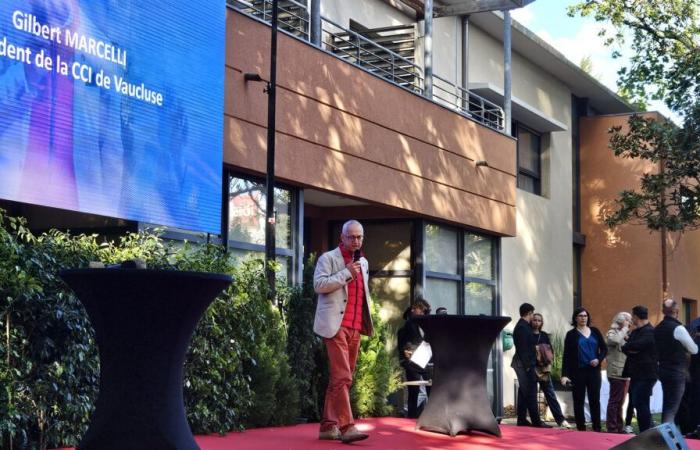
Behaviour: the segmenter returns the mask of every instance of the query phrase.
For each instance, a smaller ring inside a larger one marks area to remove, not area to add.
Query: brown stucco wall
[[[694,316],[698,315],[697,306],[700,301],[700,277],[698,273],[700,266],[700,231],[696,230],[691,232],[669,234],[667,240],[668,279],[669,283],[667,295],[680,303],[683,298],[695,300],[695,307]]]
[[[613,207],[612,202],[621,190],[638,187],[640,174],[657,169],[649,163],[615,157],[608,146],[609,138],[608,129],[612,126],[626,126],[628,115],[587,117],[582,119],[580,131],[581,141],[581,228],[586,237],[586,245],[582,253],[582,301],[584,306],[589,309],[598,327],[606,328],[615,314],[620,311],[630,311],[634,305],[641,304],[649,308],[650,318],[655,324],[660,318],[660,305],[662,297],[662,259],[661,238],[659,233],[651,233],[642,225],[624,225],[610,231],[599,216],[604,209]]]
[[[373,76],[307,44],[280,34],[278,44],[277,134],[276,141],[276,175],[285,181],[328,191],[507,236],[515,235],[515,141],[510,138]],[[229,9],[227,19],[226,86],[224,142],[224,160],[226,164],[260,173],[265,172],[266,152],[267,98],[260,83],[245,83],[242,73],[255,72],[267,79],[269,72],[269,28]],[[490,167],[475,167],[477,160],[486,160]]]

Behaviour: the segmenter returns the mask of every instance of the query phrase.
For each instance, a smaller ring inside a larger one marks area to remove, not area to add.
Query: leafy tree
[[[700,6],[697,0],[585,0],[569,8],[569,15],[593,16],[597,21],[610,24],[615,31],[612,35],[603,28],[600,33],[608,46],[631,38],[632,55],[629,65],[618,72],[620,93],[623,97],[636,104],[650,100],[663,100],[668,107],[682,118],[682,126],[652,117],[632,116],[629,121],[629,131],[623,132],[621,127],[611,129],[611,147],[616,155],[625,158],[638,158],[653,163],[658,169],[644,175],[637,190],[624,190],[616,200],[616,209],[605,218],[608,225],[613,226],[628,222],[641,223],[653,230],[685,231],[700,228],[700,126]]]
[[[599,33],[605,40],[606,44],[621,43],[630,38],[632,54],[629,66],[619,70],[619,85],[634,98],[662,100],[674,111],[689,110],[697,100],[700,93],[700,50],[698,13],[700,8],[697,0],[586,0],[569,8],[569,15],[593,16],[597,21],[611,24],[616,33],[612,35],[603,28]],[[612,56],[619,56],[619,52],[615,52]]]

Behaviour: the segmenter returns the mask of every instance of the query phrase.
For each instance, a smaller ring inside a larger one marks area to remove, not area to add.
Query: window
[[[232,175],[229,179],[228,200],[228,246],[232,255],[242,257],[253,255],[264,259],[265,245],[266,201],[266,187],[264,182],[244,178]],[[276,258],[282,267],[278,275],[290,279],[294,268],[293,230],[294,192],[289,189],[274,187],[274,202],[276,225],[275,233],[276,249]]]
[[[497,301],[497,278],[498,240],[495,238],[437,224],[426,224],[424,245],[425,257],[425,284],[423,288],[425,298],[429,301],[434,310],[442,306],[447,308],[449,314],[492,315],[499,313]],[[497,352],[498,344],[496,344],[490,355],[487,367],[487,390],[495,413],[500,414],[499,392],[497,393],[500,359]]]
[[[425,229],[425,243],[426,281],[424,289],[425,296],[434,308],[445,306],[450,314],[495,314],[496,279],[494,261],[494,238],[435,224],[426,224]]]
[[[541,135],[525,127],[520,124],[516,124],[515,128],[517,140],[517,156],[518,166],[517,187],[521,189],[541,196]]]
[[[680,318],[686,326],[690,324],[697,316],[697,301],[692,299],[684,298],[682,300],[682,309]]]

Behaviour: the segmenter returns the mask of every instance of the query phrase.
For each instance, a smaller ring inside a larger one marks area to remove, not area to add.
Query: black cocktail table
[[[187,347],[198,320],[215,297],[231,283],[231,277],[222,274],[138,269],[79,269],[62,271],[60,275],[75,292],[85,308],[94,329],[100,358],[100,373],[99,394],[88,430],[78,446],[78,450],[164,450],[168,449],[187,450],[200,449],[195,442],[185,416],[183,397],[183,367]]]
[[[487,391],[486,378],[488,358],[494,343],[501,331],[511,319],[507,317],[453,315],[433,315],[413,318],[425,332],[425,339],[432,346],[434,371],[430,397],[417,423],[417,428],[444,433],[454,436],[461,432],[478,431],[501,437],[501,433],[497,422],[493,414]]]

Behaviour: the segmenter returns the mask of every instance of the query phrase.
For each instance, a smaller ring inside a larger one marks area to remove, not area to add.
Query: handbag
[[[550,344],[544,343],[540,343],[535,346],[536,356],[536,365],[535,369],[538,380],[542,381],[546,381],[550,375],[554,358],[554,354]]]
[[[550,344],[545,343],[541,343],[536,345],[536,354],[538,365],[545,366],[550,365],[554,360],[554,355],[553,350]]]

